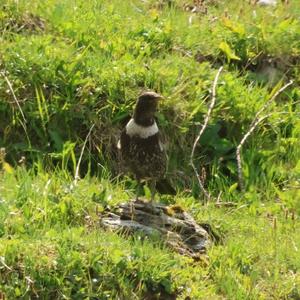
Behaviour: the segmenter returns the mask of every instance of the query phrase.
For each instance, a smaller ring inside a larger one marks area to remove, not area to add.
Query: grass
[[[179,195],[171,201],[179,204],[192,213],[198,222],[207,222],[213,225],[223,238],[221,243],[214,246],[208,251],[208,256],[198,263],[174,253],[159,241],[153,240],[142,240],[137,236],[129,239],[100,229],[98,215],[106,206],[126,200],[133,191],[127,191],[122,183],[114,184],[105,179],[87,178],[79,182],[77,186],[72,185],[73,180],[62,173],[34,173],[18,167],[13,174],[4,173],[0,180],[1,191],[1,290],[9,299],[37,297],[44,299],[145,299],[155,297],[184,299],[188,297],[195,299],[297,299],[299,295],[300,280],[299,273],[299,220],[293,211],[288,209],[282,202],[274,202],[260,199],[232,208],[217,208],[213,203],[203,206],[193,198]]]
[[[300,299],[299,233],[300,197],[299,191],[300,161],[299,83],[300,25],[299,20],[300,6],[297,0],[272,8],[257,7],[237,0],[207,4],[207,13],[193,13],[187,10],[185,1],[90,1],[0,1],[0,148],[0,181],[0,291],[8,299],[204,299]],[[98,213],[105,208],[130,199],[133,195],[134,181],[120,174],[115,144],[120,130],[130,115],[137,96],[143,89],[153,89],[166,96],[157,118],[168,148],[169,160],[168,176],[178,191],[176,198],[162,196],[161,202],[180,204],[199,221],[211,224],[222,235],[222,242],[213,246],[199,263],[174,253],[158,240],[142,239],[138,236],[128,238],[99,228]],[[220,65],[225,65],[217,89],[217,102],[213,115],[196,151],[195,163],[206,175],[205,186],[214,197],[221,192],[223,201],[235,203],[233,207],[215,206],[213,202],[202,205],[203,196],[200,192],[189,162],[191,148],[208,107],[212,81]],[[243,148],[242,155],[246,192],[237,190],[237,171],[234,150],[259,109],[289,78],[295,82],[264,113],[271,114],[255,131]],[[76,186],[73,181],[82,146],[92,124],[96,124],[86,146],[80,168],[82,178]],[[17,105],[7,81],[11,84],[21,109]]]

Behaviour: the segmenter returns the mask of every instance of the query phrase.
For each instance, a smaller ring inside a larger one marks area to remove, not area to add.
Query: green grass
[[[299,218],[281,202],[273,202],[268,199],[242,203],[233,208],[216,208],[213,203],[203,206],[195,198],[178,195],[172,202],[177,203],[193,214],[197,221],[211,223],[222,237],[222,242],[209,249],[208,256],[198,263],[179,255],[164,246],[162,242],[157,240],[141,240],[140,237],[126,238],[100,228],[98,214],[107,206],[126,200],[133,191],[127,191],[122,183],[112,184],[104,179],[86,178],[74,187],[72,179],[61,173],[36,173],[19,168],[12,174],[4,173],[0,180],[1,206],[1,243],[0,247],[1,259],[1,290],[10,300],[19,297],[26,299],[38,296],[43,299],[144,299],[152,293],[158,297],[177,296],[177,299],[184,299],[188,296],[193,299],[298,299],[300,291],[299,260],[300,235],[299,230]]]
[[[115,1],[69,1],[10,1],[0,1],[0,148],[5,148],[6,155],[0,154],[0,292],[10,299],[119,299],[242,299],[300,299],[299,226],[300,204],[300,135],[299,108],[300,4],[295,0],[286,6],[280,4],[275,8],[265,8],[248,5],[246,1],[208,1],[207,14],[193,14],[185,9],[186,1]],[[174,253],[157,240],[143,240],[138,236],[130,238],[104,231],[99,226],[98,214],[106,207],[128,200],[133,196],[134,182],[120,174],[116,146],[120,130],[130,115],[138,94],[144,89],[153,89],[165,95],[157,118],[168,146],[169,164],[168,176],[179,193],[174,199],[164,195],[160,201],[180,204],[199,221],[211,224],[224,238],[209,250],[208,257],[197,263]],[[236,206],[218,208],[212,202],[202,205],[203,199],[189,163],[191,148],[209,104],[211,84],[220,65],[225,65],[217,87],[217,102],[213,114],[196,150],[195,165],[206,172],[206,187],[215,198],[222,191],[222,201],[234,202]],[[243,148],[242,155],[246,192],[237,190],[237,170],[234,152],[238,143],[262,105],[290,78],[295,83],[283,92],[265,112],[272,115],[258,126]],[[73,180],[83,144],[91,125],[95,124],[80,165],[81,180],[75,187]],[[6,80],[10,82],[26,119],[26,125],[10,89]],[[271,76],[266,70],[266,66],[273,68]]]

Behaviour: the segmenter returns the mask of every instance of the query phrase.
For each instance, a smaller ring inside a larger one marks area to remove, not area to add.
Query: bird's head
[[[134,115],[133,117],[136,123],[142,126],[149,126],[153,124],[154,122],[154,116],[157,110],[159,100],[163,98],[160,94],[153,92],[143,92],[139,97],[135,108]]]

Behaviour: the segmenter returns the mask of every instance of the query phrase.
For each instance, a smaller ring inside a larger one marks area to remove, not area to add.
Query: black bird
[[[155,118],[155,114],[157,110],[159,100],[163,98],[162,96],[154,92],[145,92],[139,96],[134,112],[133,116],[129,121],[123,130],[118,144],[123,162],[130,172],[133,173],[138,183],[136,198],[137,200],[142,179],[150,182],[149,186],[151,193],[151,201],[153,203],[156,189],[156,182],[164,177],[166,171],[167,161],[167,156],[160,138],[160,133]]]

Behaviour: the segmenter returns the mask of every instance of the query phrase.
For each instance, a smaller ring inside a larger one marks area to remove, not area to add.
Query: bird
[[[163,97],[157,93],[152,91],[148,91],[142,93],[138,98],[132,117],[123,129],[117,146],[120,151],[123,163],[130,173],[132,173],[137,181],[136,200],[139,200],[139,193],[141,186],[141,182],[145,181],[149,183],[149,187],[151,194],[151,203],[154,203],[156,188],[156,182],[161,179],[163,179],[166,172],[167,164],[167,156],[164,145],[162,143],[159,129],[155,119],[155,115],[158,108],[158,104]]]

